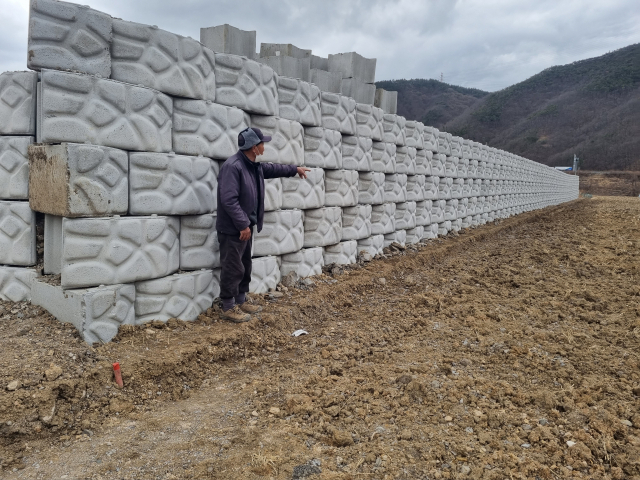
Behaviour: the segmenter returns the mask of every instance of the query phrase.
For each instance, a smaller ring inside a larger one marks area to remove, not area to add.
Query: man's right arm
[[[239,232],[241,232],[250,226],[250,221],[247,215],[241,208],[239,199],[240,195],[240,177],[241,173],[239,169],[229,165],[228,168],[223,168],[218,179],[218,188],[220,192],[220,196],[221,206],[229,216]]]

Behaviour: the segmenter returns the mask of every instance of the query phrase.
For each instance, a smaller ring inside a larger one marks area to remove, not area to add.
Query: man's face
[[[256,156],[256,157],[264,154],[265,147],[264,142],[263,142],[259,144],[253,147],[252,146],[253,151]]]

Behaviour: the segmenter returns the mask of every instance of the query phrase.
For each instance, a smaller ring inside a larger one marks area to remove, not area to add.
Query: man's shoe
[[[221,319],[230,321],[234,323],[243,323],[251,321],[251,316],[248,314],[243,312],[238,305],[237,305],[232,308],[226,311],[221,312],[220,317]]]
[[[239,306],[242,311],[248,314],[253,315],[262,311],[262,306],[252,305],[250,303],[246,302]]]

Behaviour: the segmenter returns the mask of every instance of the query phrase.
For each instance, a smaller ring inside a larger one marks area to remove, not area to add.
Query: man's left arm
[[[265,179],[273,178],[288,177],[292,177],[298,174],[302,179],[306,178],[306,172],[310,171],[310,169],[305,167],[300,167],[293,165],[286,165],[266,162],[261,164],[262,166],[263,174]]]

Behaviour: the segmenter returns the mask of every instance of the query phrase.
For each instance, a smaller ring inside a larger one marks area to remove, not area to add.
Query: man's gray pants
[[[242,304],[245,300],[245,294],[249,292],[249,287],[251,279],[252,265],[252,246],[253,236],[247,241],[241,241],[238,235],[229,235],[218,232],[218,240],[220,247],[221,277],[220,282],[221,290],[220,297],[223,302],[223,311],[232,308],[234,304]]]

